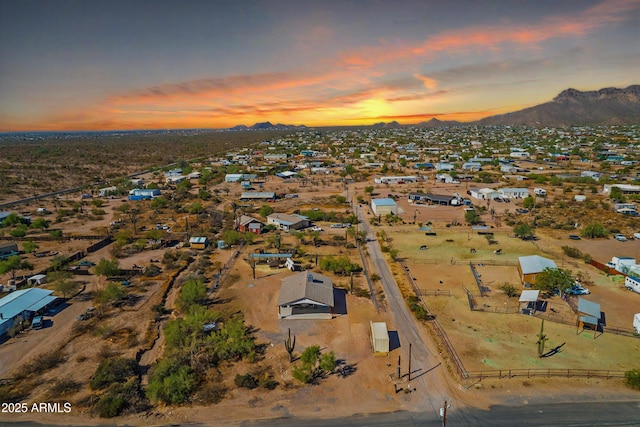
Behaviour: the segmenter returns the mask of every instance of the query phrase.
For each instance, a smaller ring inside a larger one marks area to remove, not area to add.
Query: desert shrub
[[[118,394],[107,393],[103,395],[97,403],[95,409],[98,414],[101,418],[112,418],[118,416],[124,408],[125,402],[123,398]]]
[[[153,277],[158,276],[161,272],[161,268],[154,264],[152,264],[146,268],[145,269],[143,273],[143,276],[148,277]]]
[[[95,373],[90,382],[91,389],[96,390],[102,389],[107,387],[114,383],[122,383],[131,377],[137,375],[138,371],[138,365],[135,359],[123,358],[111,358],[101,360],[97,368]]]
[[[22,366],[15,376],[18,379],[23,379],[31,375],[36,376],[44,372],[57,366],[65,360],[65,355],[62,349],[56,349],[51,351],[40,354]]]
[[[607,231],[603,225],[599,223],[591,223],[584,228],[581,233],[582,237],[593,238],[601,238],[607,236]]]
[[[630,387],[637,390],[640,390],[640,369],[632,369],[634,370],[626,371],[625,374],[625,383]]]
[[[515,286],[509,283],[503,283],[499,288],[510,298],[515,296],[518,294],[517,289]]]
[[[123,383],[115,383],[109,386],[107,390],[100,398],[94,408],[100,417],[105,418],[110,418],[118,416],[127,411],[136,412],[147,409],[148,404],[141,389],[139,379],[136,376]]]
[[[370,293],[369,290],[361,288],[357,288],[354,293],[357,297],[362,297],[366,298],[370,297]]]
[[[236,386],[251,389],[258,388],[258,384],[257,380],[250,374],[241,375],[239,374],[235,376],[234,382]]]
[[[194,370],[189,366],[184,365],[176,358],[167,358],[162,360],[152,368],[149,378],[149,384],[147,388],[147,395],[153,402],[163,402],[169,404],[178,404],[186,402],[189,398],[190,394],[194,391],[197,384],[197,380]]]
[[[431,317],[427,311],[420,303],[419,299],[415,296],[410,296],[408,299],[409,309],[413,312],[415,317],[419,320],[423,321],[425,320],[429,320]]]
[[[585,254],[576,248],[567,246],[562,246],[561,248],[566,255],[573,258],[584,258]]]

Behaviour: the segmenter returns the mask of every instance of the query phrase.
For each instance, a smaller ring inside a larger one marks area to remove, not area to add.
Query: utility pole
[[[447,400],[444,401],[444,405],[441,409],[440,407],[440,416],[442,420],[442,427],[446,427],[446,417],[447,409],[451,407],[449,406],[452,406],[447,404]]]
[[[411,380],[411,357],[412,349],[412,345],[410,342],[409,347],[409,356],[408,373],[408,382],[412,381]]]

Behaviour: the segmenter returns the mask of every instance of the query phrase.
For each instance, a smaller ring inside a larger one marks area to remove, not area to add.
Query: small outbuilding
[[[195,249],[205,250],[209,243],[207,237],[191,237],[189,241],[190,247],[194,249]]]
[[[46,275],[44,274],[37,274],[33,276],[32,276],[27,279],[27,284],[30,286],[37,286],[46,283]]]
[[[577,326],[579,331],[581,325],[583,329],[587,324],[594,329],[594,339],[599,328],[602,316],[600,304],[585,299],[580,297],[578,300],[578,317]]]
[[[375,356],[386,356],[389,354],[390,342],[386,322],[376,322],[370,321],[371,335],[371,339],[373,352]]]
[[[386,215],[390,214],[397,215],[397,204],[394,199],[388,198],[382,198],[380,199],[372,199],[371,204],[372,212],[376,215]]]

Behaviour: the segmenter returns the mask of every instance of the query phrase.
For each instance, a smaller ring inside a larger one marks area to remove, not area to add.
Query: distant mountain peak
[[[485,118],[474,123],[482,125],[520,125],[561,127],[577,125],[609,125],[632,124],[640,123],[640,85],[633,85],[623,89],[610,87],[594,91],[582,91],[572,88],[564,90],[549,102],[514,112]]]

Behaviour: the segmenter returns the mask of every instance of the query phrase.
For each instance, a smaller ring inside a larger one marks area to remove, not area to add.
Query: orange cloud
[[[418,74],[413,75],[422,82],[426,88],[430,89],[434,89],[437,85],[438,83],[435,79],[425,76]]]
[[[513,44],[522,45],[532,48],[538,44],[553,38],[576,36],[581,36],[606,25],[623,21],[630,18],[629,12],[640,8],[640,3],[636,0],[607,0],[574,16],[561,16],[549,17],[536,24],[522,25],[481,26],[444,32],[417,43],[398,43],[394,45],[360,47],[357,51],[344,52],[341,56],[340,63],[347,68],[367,68],[394,61],[416,59],[444,51],[453,52],[465,51],[472,48],[497,49],[504,44]]]

